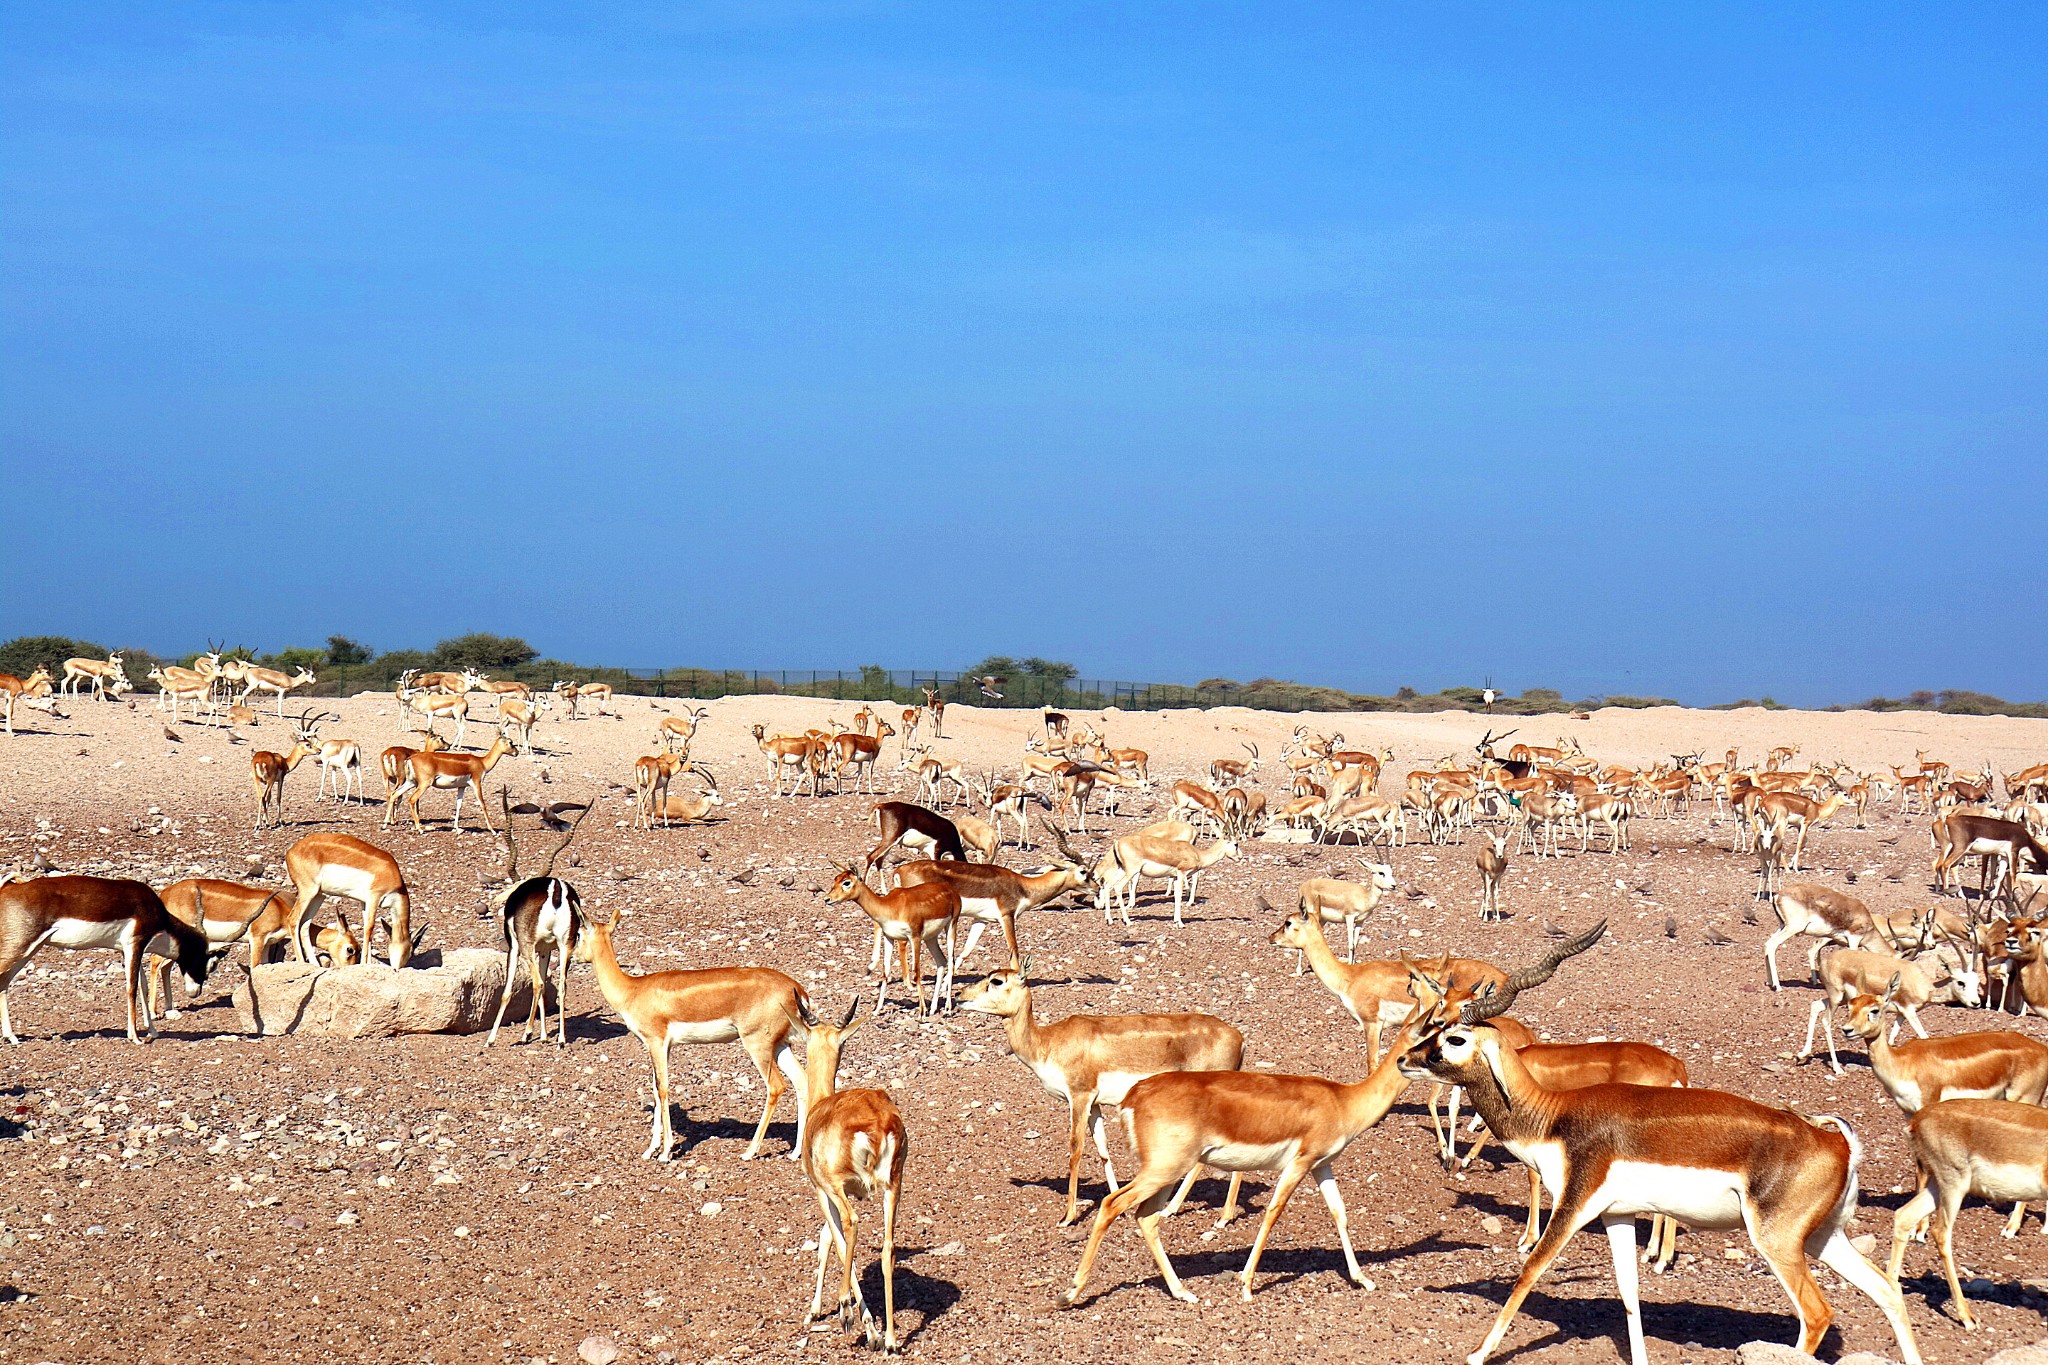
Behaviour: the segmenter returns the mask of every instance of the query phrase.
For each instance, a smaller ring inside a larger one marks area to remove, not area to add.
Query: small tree
[[[1023,659],[1016,665],[1024,674],[1044,679],[1050,685],[1061,686],[1077,677],[1080,669],[1068,662],[1047,660],[1033,656]]]
[[[0,643],[0,671],[26,678],[36,667],[46,667],[61,679],[62,667],[67,658],[78,657],[106,658],[108,651],[97,644],[69,637],[49,636],[24,636]]]
[[[367,645],[340,634],[328,636],[324,662],[332,666],[349,667],[369,664],[374,654]]]
[[[478,632],[442,640],[437,643],[434,653],[435,662],[445,667],[456,668],[468,667],[480,670],[515,668],[538,658],[538,652],[523,639]]]

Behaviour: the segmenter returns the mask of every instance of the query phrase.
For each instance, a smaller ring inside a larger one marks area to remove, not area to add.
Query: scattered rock
[[[1774,1342],[1752,1341],[1737,1348],[1736,1359],[1740,1365],[1819,1365],[1816,1358],[1789,1346]]]
[[[1861,1234],[1850,1239],[1852,1247],[1861,1254],[1867,1257],[1873,1254],[1876,1248],[1877,1242],[1874,1234]]]
[[[273,963],[256,967],[233,994],[245,1031],[264,1034],[303,1033],[328,1037],[383,1037],[414,1033],[476,1033],[490,1028],[504,984],[504,954],[490,949],[459,949],[423,954],[414,961],[430,965],[397,969],[377,963],[327,969],[300,963]],[[523,1019],[527,1014],[529,989],[523,978],[516,986],[506,1017]]]
[[[586,1365],[613,1365],[621,1356],[620,1349],[613,1338],[593,1335],[584,1339],[577,1348],[578,1359]]]
[[[2048,1341],[2010,1348],[1997,1353],[1986,1360],[1985,1365],[2048,1365]]]

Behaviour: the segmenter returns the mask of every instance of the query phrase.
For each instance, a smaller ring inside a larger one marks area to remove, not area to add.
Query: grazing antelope
[[[1170,812],[1175,816],[1185,815],[1197,821],[1207,821],[1219,834],[1224,829],[1226,814],[1221,795],[1193,780],[1182,780],[1174,783],[1170,790]]]
[[[901,801],[884,801],[875,804],[874,815],[879,837],[877,843],[865,857],[865,870],[872,871],[898,843],[922,856],[967,860],[960,831],[954,821],[923,806]]]
[[[1314,915],[1321,924],[1344,924],[1347,947],[1344,961],[1354,963],[1356,947],[1365,921],[1397,884],[1391,865],[1366,862],[1361,864],[1369,880],[1363,883],[1329,878],[1307,879],[1300,884],[1297,907],[1305,914]],[[1295,975],[1302,973],[1302,961],[1297,959]]]
[[[1982,983],[1975,973],[1964,969],[1953,969],[1938,986],[1917,964],[1885,953],[1844,948],[1821,959],[1819,970],[1824,995],[1811,1003],[1805,1039],[1798,1060],[1805,1061],[1814,1054],[1816,1029],[1825,1027],[1831,1070],[1838,1075],[1843,1072],[1835,1049],[1833,1023],[1821,1024],[1830,1009],[1846,1005],[1860,995],[1881,993],[1889,982],[1896,981],[1895,1005],[1919,1039],[1929,1037],[1918,1016],[1918,1007],[1939,1000],[1975,1006],[1982,1002]]]
[[[943,1002],[950,1007],[953,996],[953,966],[963,897],[951,884],[937,883],[903,886],[889,893],[877,893],[867,885],[857,864],[848,863],[839,868],[839,875],[825,895],[828,903],[852,901],[874,921],[884,939],[906,947],[901,956],[905,985],[913,987],[918,1011],[925,1010],[922,961],[927,945],[934,955],[935,982],[930,1011],[935,1015]],[[888,989],[888,972],[880,972],[875,1010],[878,1014]]]
[[[1813,883],[1795,883],[1782,887],[1772,903],[1782,927],[1767,939],[1764,948],[1769,982],[1774,991],[1782,988],[1774,955],[1779,948],[1799,935],[1812,936],[1815,941],[1809,954],[1809,979],[1819,981],[1819,958],[1822,950],[1830,941],[1851,949],[1860,948],[1863,940],[1877,935],[1869,909],[1855,896]]]
[[[1028,958],[969,986],[960,998],[961,1009],[1001,1017],[1010,1049],[1048,1092],[1070,1106],[1070,1147],[1066,1210],[1058,1226],[1069,1226],[1079,1218],[1078,1181],[1090,1134],[1102,1161],[1109,1194],[1119,1189],[1104,1131],[1102,1110],[1114,1110],[1139,1080],[1169,1071],[1237,1071],[1243,1064],[1242,1032],[1214,1016],[1197,1013],[1165,1015],[1073,1015],[1054,1024],[1040,1025],[1033,1014]],[[1234,1212],[1242,1173],[1233,1173],[1228,1206]]]
[[[1249,756],[1247,760],[1224,758],[1212,760],[1208,768],[1211,786],[1218,789],[1242,783],[1258,767],[1259,753],[1256,743],[1240,743],[1248,752]]]
[[[291,750],[286,755],[262,749],[251,754],[251,781],[258,802],[254,823],[254,828],[264,828],[266,814],[272,827],[282,824],[285,799],[285,779],[302,761],[318,752],[317,743],[308,732],[301,729]]]
[[[807,1104],[802,1073],[789,1042],[792,1031],[800,1030],[809,1002],[798,982],[777,970],[752,967],[727,967],[632,974],[620,967],[612,937],[622,911],[610,918],[586,913],[573,950],[576,959],[590,964],[604,1000],[649,1051],[654,1077],[653,1134],[641,1158],[671,1161],[674,1137],[670,1109],[669,1054],[675,1043],[741,1042],[765,1085],[767,1100],[743,1161],[758,1156],[771,1117],[789,1083],[798,1091],[798,1132],[789,1158],[798,1160],[805,1147]]]
[[[1574,1233],[1597,1218],[1608,1234],[1618,1295],[1624,1307],[1632,1365],[1647,1365],[1637,1284],[1634,1218],[1659,1213],[1700,1229],[1744,1229],[1792,1297],[1801,1322],[1798,1350],[1816,1350],[1833,1316],[1806,1263],[1811,1254],[1867,1295],[1885,1312],[1907,1365],[1921,1360],[1900,1293],[1850,1245],[1845,1231],[1855,1211],[1860,1150],[1846,1124],[1831,1118],[1816,1119],[1714,1091],[1629,1085],[1597,1085],[1571,1091],[1544,1088],[1486,1021],[1506,1012],[1523,986],[1513,981],[1490,997],[1465,1004],[1456,1019],[1431,1019],[1401,1065],[1407,1076],[1461,1085],[1495,1136],[1520,1160],[1534,1167],[1555,1202],[1551,1219],[1469,1365],[1482,1365],[1503,1339],[1528,1294]]]
[[[1764,793],[1755,803],[1751,813],[1751,822],[1759,828],[1767,824],[1776,830],[1781,841],[1789,836],[1792,841],[1789,852],[1791,870],[1798,873],[1804,845],[1811,824],[1825,819],[1850,803],[1850,796],[1838,790],[1823,800],[1817,801],[1788,793]]]
[[[2010,902],[2015,896],[2013,875],[2022,871],[2018,861],[2023,854],[2032,859],[2037,871],[2048,871],[2048,853],[2022,823],[1967,811],[1955,811],[1938,819],[1933,826],[1934,849],[1933,880],[1936,893],[1950,891],[1956,880],[1956,868],[1970,856],[1980,856],[1980,901],[2003,894]]]
[[[1272,945],[1302,952],[1320,983],[1334,994],[1368,1038],[1368,1066],[1378,1064],[1383,1026],[1402,1024],[1412,1017],[1421,998],[1414,991],[1432,989],[1434,981],[1454,979],[1474,990],[1504,985],[1509,973],[1487,962],[1445,956],[1431,961],[1433,976],[1419,976],[1408,961],[1371,960],[1361,963],[1340,962],[1329,945],[1318,920],[1306,910],[1296,910],[1268,938]],[[1273,907],[1261,896],[1254,899],[1261,913],[1272,913]]]
[[[59,694],[67,692],[75,697],[81,684],[86,685],[95,700],[105,700],[110,688],[127,681],[123,665],[123,656],[118,652],[109,655],[106,659],[75,658],[67,659],[63,668],[63,678],[58,687]]]
[[[286,694],[298,688],[314,684],[318,680],[312,672],[302,667],[294,674],[288,675],[280,671],[254,665],[244,661],[239,661],[234,678],[243,684],[242,692],[234,699],[240,704],[246,704],[253,693],[260,692],[274,694],[277,700],[277,714],[280,719],[284,717],[283,704]]]
[[[409,790],[408,804],[416,831],[424,833],[419,811],[421,800],[429,789],[451,790],[456,794],[450,829],[459,831],[461,806],[466,792],[474,788],[478,797],[478,807],[488,832],[497,833],[489,818],[488,802],[484,794],[484,778],[513,747],[502,733],[483,754],[429,751],[416,752],[408,762]]]
[[[571,883],[552,877],[553,865],[595,803],[585,805],[545,859],[541,872],[514,885],[497,908],[500,931],[506,947],[505,984],[486,1046],[493,1044],[516,987],[518,965],[524,962],[530,984],[529,1016],[520,1041],[529,1042],[537,1013],[542,1043],[548,1041],[546,968],[551,958],[554,967],[558,1042],[566,1047],[566,989],[568,964],[583,930],[584,918],[580,895]],[[508,871],[516,877],[517,847],[508,804],[505,837],[509,852]]]
[[[2013,1199],[2022,1213],[2028,1200],[2048,1198],[2048,1113],[2036,1104],[1990,1099],[1949,1099],[1925,1106],[1909,1122],[1909,1136],[1920,1184],[1915,1196],[1895,1213],[1888,1277],[1896,1289],[1908,1240],[1936,1212],[1936,1240],[1956,1315],[1967,1329],[1977,1329],[1959,1278],[1953,1252],[1954,1227],[1964,1199],[1973,1195],[1997,1202]],[[2016,1219],[2004,1231],[2009,1238],[2017,1233]]]
[[[197,996],[214,963],[226,950],[216,950],[205,935],[171,915],[156,892],[140,881],[79,875],[58,875],[0,884],[0,1040],[20,1043],[12,1028],[7,995],[11,984],[35,953],[46,946],[72,950],[113,947],[123,953],[128,1041],[139,1042],[137,1023],[145,952],[172,958],[183,974],[190,994]],[[146,1032],[155,1037],[155,1020],[145,1001],[141,1004]]]
[[[358,901],[364,907],[359,952],[367,962],[377,921],[384,918],[388,931],[387,959],[393,968],[407,967],[419,940],[410,927],[410,892],[396,861],[389,853],[354,836],[336,832],[318,832],[299,839],[286,854],[286,868],[298,894],[291,910],[291,936],[297,960],[307,962],[314,960],[309,930],[322,903],[333,897]],[[346,915],[340,915],[342,929],[347,929]]]
[[[1125,925],[1130,924],[1130,911],[1136,906],[1138,882],[1147,877],[1169,881],[1174,899],[1174,925],[1183,925],[1183,903],[1192,904],[1199,896],[1199,883],[1202,872],[1239,851],[1234,840],[1222,839],[1201,850],[1179,840],[1136,834],[1123,836],[1112,843],[1109,860],[1113,866],[1112,875],[1100,881],[1097,903],[1109,923],[1112,899],[1116,901]]]
[[[1505,836],[1488,835],[1486,844],[1478,850],[1475,860],[1482,884],[1481,905],[1481,922],[1504,920],[1506,916],[1500,907],[1500,888],[1508,866],[1507,843]]]
[[[894,1327],[896,1227],[908,1138],[899,1111],[886,1091],[871,1089],[837,1090],[837,1073],[845,1039],[859,1027],[857,995],[838,1025],[826,1023],[810,1011],[808,1000],[800,1000],[801,1025],[808,1031],[803,1085],[811,1126],[801,1145],[803,1175],[819,1199],[826,1220],[818,1235],[820,1266],[807,1322],[823,1316],[824,1283],[831,1256],[836,1249],[843,1269],[837,1310],[842,1330],[853,1327],[856,1313],[866,1344],[892,1354],[902,1349]],[[853,1202],[879,1192],[882,1209],[881,1257],[885,1315],[879,1331],[861,1293],[853,1262],[858,1239],[858,1216]]]

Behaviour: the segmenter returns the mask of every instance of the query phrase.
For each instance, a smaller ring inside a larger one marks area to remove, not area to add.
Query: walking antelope
[[[1946,1098],[2002,1099],[2039,1105],[2048,1093],[2048,1045],[2018,1033],[2003,1031],[1970,1033],[1892,1043],[1887,1036],[1885,1012],[1897,1006],[1901,978],[1895,973],[1882,994],[1861,994],[1850,1000],[1844,1029],[1865,1041],[1871,1066],[1884,1090],[1908,1115]]]
[[[1918,1016],[1918,1007],[1939,999],[1974,1006],[1982,1002],[1982,983],[1975,973],[1961,968],[1948,973],[1939,988],[1917,964],[1885,953],[1844,948],[1821,959],[1819,970],[1824,995],[1811,1003],[1807,1029],[1799,1060],[1804,1061],[1814,1054],[1816,1029],[1825,1028],[1831,1070],[1838,1075],[1843,1072],[1834,1046],[1834,1025],[1822,1022],[1830,1009],[1846,1005],[1860,995],[1880,993],[1895,981],[1894,1004],[1919,1039],[1929,1037]]]
[[[966,856],[959,829],[952,820],[923,806],[901,801],[884,801],[875,804],[874,815],[879,837],[877,843],[865,857],[864,868],[871,872],[896,845],[932,858],[950,858],[965,861]]]
[[[943,1003],[950,1006],[953,998],[953,965],[957,960],[957,931],[963,903],[960,892],[951,884],[940,882],[901,886],[892,892],[878,893],[867,885],[857,864],[848,863],[838,868],[838,876],[825,895],[829,904],[852,901],[874,921],[882,938],[902,947],[901,962],[905,985],[913,988],[919,1012],[925,1009],[923,986],[923,953],[928,946],[934,957],[934,988],[930,1012],[936,1014]],[[888,986],[888,971],[879,972],[875,1012],[879,1014]]]
[[[1445,956],[1430,962],[1436,975],[1417,978],[1408,961],[1368,960],[1360,964],[1338,961],[1317,919],[1304,908],[1288,915],[1268,939],[1275,946],[1293,949],[1303,954],[1320,983],[1334,994],[1368,1038],[1368,1066],[1380,1060],[1382,1030],[1387,1024],[1400,1025],[1412,1016],[1420,998],[1414,993],[1417,988],[1431,989],[1433,981],[1453,979],[1475,990],[1504,985],[1509,973],[1487,962]],[[1261,896],[1255,900],[1261,913],[1272,913],[1273,907]]]
[[[1215,1016],[1197,1013],[1162,1015],[1073,1015],[1056,1023],[1041,1025],[1033,1014],[1028,958],[967,987],[960,1008],[1001,1018],[1010,1049],[1050,1094],[1070,1104],[1069,1163],[1066,1209],[1058,1225],[1069,1226],[1079,1218],[1078,1178],[1090,1134],[1102,1161],[1109,1195],[1119,1189],[1104,1131],[1103,1109],[1115,1110],[1137,1082],[1160,1073],[1237,1071],[1243,1064],[1242,1032]],[[1242,1173],[1233,1173],[1227,1206],[1234,1212]]]
[[[114,947],[123,953],[128,1041],[139,1042],[137,1023],[145,952],[171,958],[183,974],[189,991],[196,996],[223,949],[216,950],[204,934],[170,915],[157,893],[140,881],[79,875],[58,875],[0,884],[0,1040],[19,1044],[12,1026],[7,995],[12,982],[38,950],[48,946],[71,950]],[[143,1001],[144,1026],[151,1037],[155,1036],[155,1021]]]
[[[257,802],[254,828],[264,828],[266,815],[272,827],[282,823],[285,800],[285,778],[305,759],[319,752],[316,742],[308,732],[301,729],[290,752],[282,754],[266,750],[255,750],[251,756],[251,779]]]
[[[1123,836],[1112,844],[1109,857],[1114,873],[1100,882],[1097,906],[1105,912],[1105,923],[1109,922],[1112,899],[1116,900],[1126,926],[1136,902],[1138,883],[1146,877],[1169,881],[1174,901],[1174,925],[1183,925],[1183,903],[1191,904],[1198,898],[1200,873],[1224,859],[1235,856],[1238,850],[1234,840],[1222,839],[1201,850],[1179,840],[1136,834]]]
[[[1904,1361],[1917,1365],[1920,1358],[1900,1293],[1849,1243],[1846,1230],[1855,1212],[1860,1149],[1846,1124],[1707,1090],[1605,1084],[1567,1091],[1544,1087],[1487,1021],[1507,1011],[1524,985],[1516,978],[1500,991],[1464,1005],[1456,1019],[1429,1019],[1402,1065],[1404,1074],[1462,1085],[1494,1136],[1534,1169],[1555,1201],[1552,1217],[1469,1365],[1482,1365],[1502,1341],[1529,1292],[1575,1232],[1597,1218],[1608,1234],[1618,1295],[1624,1307],[1632,1365],[1647,1365],[1637,1285],[1634,1218],[1659,1213],[1700,1229],[1744,1229],[1794,1301],[1802,1325],[1796,1347],[1817,1350],[1833,1314],[1806,1264],[1812,1254],[1873,1300],[1888,1318]]]
[[[1359,1135],[1382,1120],[1408,1083],[1407,1051],[1426,1023],[1442,1024],[1440,1000],[1433,1013],[1420,1013],[1401,1028],[1385,1057],[1361,1083],[1345,1084],[1318,1077],[1235,1071],[1169,1072],[1147,1078],[1131,1088],[1119,1109],[1140,1165],[1130,1184],[1103,1201],[1065,1303],[1077,1303],[1110,1224],[1135,1206],[1141,1232],[1173,1297],[1192,1302],[1196,1297],[1182,1285],[1166,1255],[1158,1226],[1168,1207],[1167,1192],[1200,1162],[1222,1170],[1279,1172],[1240,1280],[1240,1297],[1249,1301],[1258,1262],[1276,1221],[1302,1179],[1312,1176],[1332,1215],[1352,1282],[1365,1282],[1348,1233],[1348,1215],[1334,1176],[1333,1163]],[[1545,982],[1572,950],[1590,946],[1591,938],[1560,947],[1509,979],[1523,988]]]
[[[1936,1212],[1936,1238],[1955,1313],[1966,1328],[1977,1328],[1957,1273],[1953,1250],[1954,1225],[1964,1199],[1972,1195],[1995,1201],[2013,1200],[2022,1214],[2027,1200],[2048,1198],[2048,1111],[2035,1104],[1991,1099],[1950,1099],[1923,1107],[1909,1122],[1909,1136],[1919,1179],[1919,1191],[1895,1214],[1888,1276],[1896,1289],[1908,1240]],[[2017,1217],[2004,1230],[2009,1238],[2017,1233]]]
[[[961,915],[968,923],[967,937],[956,961],[963,962],[973,951],[985,929],[993,924],[1002,932],[1012,965],[1020,959],[1015,917],[1024,910],[1042,907],[1066,893],[1084,888],[1090,877],[1079,857],[1070,852],[1051,868],[1033,875],[992,864],[955,861],[920,861],[903,864],[898,870],[899,885],[908,887],[936,883],[950,886],[960,895]],[[877,948],[882,940],[878,924]]]
[[[515,883],[497,907],[499,926],[506,947],[505,984],[486,1046],[493,1044],[516,987],[518,966],[524,962],[530,985],[529,1015],[520,1042],[529,1042],[537,1014],[542,1042],[548,1041],[546,968],[551,958],[554,969],[558,1042],[566,1047],[566,989],[568,964],[584,928],[581,897],[572,884],[552,876],[552,868],[595,803],[586,804],[545,858],[540,874]],[[508,877],[517,877],[517,845],[508,801],[505,810]]]
[[[895,729],[884,720],[878,720],[875,733],[871,736],[863,732],[840,733],[832,739],[835,787],[842,783],[849,766],[854,770],[855,791],[873,794],[875,776],[882,746],[887,737],[895,733]]]
[[[460,812],[465,793],[473,788],[478,796],[478,807],[488,832],[497,833],[489,818],[488,802],[484,792],[484,778],[513,747],[502,733],[483,754],[436,751],[417,751],[409,761],[409,807],[416,832],[425,832],[420,819],[420,802],[429,789],[452,790],[455,796],[450,829],[460,830]]]
[[[1258,767],[1259,753],[1257,744],[1247,742],[1240,745],[1248,751],[1249,759],[1220,758],[1211,761],[1208,768],[1211,787],[1219,788],[1242,783]]]
[[[1813,883],[1795,883],[1782,887],[1772,903],[1782,926],[1765,941],[1764,950],[1771,989],[1782,989],[1775,957],[1776,950],[1799,935],[1808,935],[1815,939],[1808,958],[1810,979],[1819,981],[1819,954],[1830,941],[1852,949],[1860,948],[1862,941],[1877,934],[1869,909],[1855,896]]]
[[[816,1286],[806,1321],[822,1317],[825,1278],[833,1251],[838,1252],[843,1270],[837,1309],[842,1330],[853,1327],[856,1313],[866,1344],[892,1354],[902,1349],[894,1327],[896,1227],[908,1137],[900,1115],[888,1092],[875,1089],[838,1090],[836,1082],[844,1040],[860,1026],[857,995],[837,1026],[818,1019],[806,1000],[798,1000],[807,1039],[803,1086],[811,1127],[800,1144],[803,1174],[818,1198],[826,1220],[818,1235],[819,1261]],[[852,1202],[879,1191],[882,1209],[881,1255],[885,1311],[880,1332],[862,1296],[853,1262],[858,1240],[858,1215]]]
[[[766,1087],[766,1101],[752,1139],[741,1159],[757,1157],[772,1116],[789,1083],[798,1089],[798,1132],[789,1158],[798,1160],[804,1148],[807,1108],[802,1071],[789,1044],[792,1031],[799,1031],[808,1000],[798,982],[777,970],[751,967],[727,967],[632,974],[621,968],[614,944],[614,929],[623,911],[609,918],[586,912],[573,952],[576,959],[590,964],[602,996],[649,1052],[653,1070],[654,1096],[651,1139],[641,1158],[671,1161],[674,1138],[670,1109],[669,1054],[675,1043],[741,1042]]]
[[[514,680],[487,680],[478,675],[479,690],[500,698],[501,702],[506,699],[531,700],[534,694],[531,686],[525,682]]]
[[[1934,847],[1933,880],[1937,894],[1951,889],[1957,881],[1956,870],[1969,856],[1980,856],[1980,900],[2004,894],[2009,901],[2015,898],[2013,874],[2020,873],[2019,858],[2023,854],[2032,859],[2037,870],[2048,871],[2048,853],[2022,823],[1966,811],[1955,811],[1938,819],[1933,826]]]
[[[355,900],[363,905],[362,932],[358,949],[361,960],[368,962],[376,924],[382,918],[388,926],[387,960],[394,969],[408,966],[419,939],[411,930],[409,889],[395,859],[387,852],[349,834],[322,831],[302,837],[286,854],[286,868],[298,894],[292,910],[291,938],[298,961],[313,961],[309,930],[319,909],[329,897]],[[346,914],[340,915],[342,929],[347,930]]]
[[[123,665],[123,656],[118,652],[109,655],[106,659],[75,658],[67,659],[63,668],[63,678],[58,690],[76,696],[80,684],[86,685],[94,699],[105,699],[109,688],[127,681]]]
[[[1481,922],[1501,920],[1506,918],[1500,907],[1500,887],[1508,866],[1506,837],[1498,835],[1488,835],[1486,844],[1478,850],[1475,860],[1482,884],[1481,897]]]
[[[1315,916],[1321,924],[1344,924],[1347,947],[1344,961],[1354,963],[1357,943],[1365,921],[1396,886],[1394,871],[1391,865],[1367,862],[1360,865],[1370,879],[1364,883],[1330,878],[1307,879],[1299,885],[1298,907],[1302,913]],[[1297,959],[1295,975],[1302,973],[1302,961]]]
[[[302,667],[294,674],[288,675],[283,672],[240,661],[235,676],[244,686],[235,701],[245,705],[253,693],[260,692],[274,694],[277,701],[277,715],[281,720],[284,716],[283,705],[286,695],[297,688],[314,684],[318,680],[312,672]]]
[[[392,746],[385,749],[380,756],[380,770],[386,785],[386,809],[382,825],[388,828],[393,817],[397,800],[411,791],[410,760],[416,754],[422,752],[437,752],[444,747],[438,736],[430,732],[423,737],[420,747]]]

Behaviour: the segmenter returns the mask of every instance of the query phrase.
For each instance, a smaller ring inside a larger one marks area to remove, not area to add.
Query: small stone
[[[1851,1247],[1868,1258],[1875,1250],[1877,1244],[1875,1234],[1861,1234],[1850,1239]]]
[[[963,1254],[965,1249],[963,1243],[957,1240],[948,1243],[932,1252],[933,1256],[944,1257],[951,1257]]]
[[[717,1201],[711,1201],[703,1205],[700,1210],[701,1216],[708,1218],[716,1218],[722,1211],[722,1204]]]
[[[452,1235],[459,1239],[465,1239],[471,1236],[471,1230],[466,1224],[455,1228]]]
[[[1487,1215],[1482,1220],[1482,1229],[1490,1235],[1497,1235],[1503,1231],[1502,1221],[1497,1216]]]
[[[1740,1261],[1746,1259],[1746,1252],[1740,1247],[1729,1246],[1724,1248],[1723,1253],[1725,1259],[1733,1261]]]
[[[1774,1342],[1753,1341],[1737,1347],[1736,1358],[1739,1365],[1818,1365],[1816,1358],[1789,1346]]]
[[[360,1220],[359,1215],[351,1210],[345,1210],[336,1217],[337,1225],[348,1226],[357,1224]]]
[[[577,1348],[577,1357],[586,1365],[612,1365],[620,1359],[621,1352],[613,1338],[593,1335],[584,1339]]]
[[[292,1215],[282,1219],[282,1225],[286,1228],[296,1231],[305,1231],[308,1225],[304,1219],[296,1215]]]

